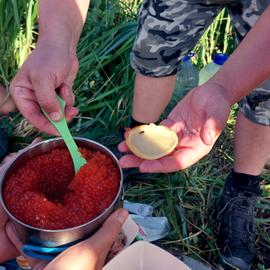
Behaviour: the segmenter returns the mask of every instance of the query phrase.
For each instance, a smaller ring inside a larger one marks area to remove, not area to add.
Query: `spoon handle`
[[[71,155],[73,161],[75,172],[76,174],[80,168],[86,163],[86,160],[82,157],[76,144],[71,134],[66,121],[65,117],[64,117],[59,121],[52,121],[48,115],[44,110],[43,112],[44,114],[57,130],[62,137]],[[61,107],[64,116],[65,102],[61,97],[57,95],[57,98]]]

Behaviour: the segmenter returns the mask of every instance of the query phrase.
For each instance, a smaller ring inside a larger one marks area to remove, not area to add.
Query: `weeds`
[[[131,106],[134,76],[129,63],[129,55],[135,36],[137,28],[137,21],[136,16],[139,4],[137,0],[128,1],[124,0],[94,0],[91,5],[90,12],[83,31],[77,51],[80,62],[80,69],[74,85],[74,90],[76,97],[76,105],[79,109],[80,113],[70,125],[73,134],[90,138],[105,144],[114,150],[120,141],[119,128],[127,126],[127,121]],[[233,128],[237,106],[233,109],[226,129],[216,145],[215,149],[205,158],[187,170],[171,174],[140,174],[135,170],[125,170],[125,197],[132,201],[139,201],[151,204],[155,207],[155,215],[167,216],[171,226],[170,234],[159,243],[167,249],[192,256],[215,267],[217,260],[218,252],[215,241],[213,214],[215,205],[220,194],[224,181],[233,164],[232,147]],[[36,32],[37,3],[33,0],[11,1],[0,0],[0,82],[7,85],[25,59],[27,55],[35,45]],[[194,62],[200,67],[209,62],[216,52],[232,52],[236,43],[231,23],[225,8],[204,34],[195,49],[197,57]],[[270,208],[269,203],[270,190],[269,174],[263,173],[263,195],[257,206],[258,210],[257,221],[259,231],[257,241],[259,259],[266,262],[270,250],[269,227]],[[9,125],[14,127],[13,138],[19,148],[29,143],[38,132],[17,114],[9,118]],[[258,269],[265,269],[263,264],[258,264]]]

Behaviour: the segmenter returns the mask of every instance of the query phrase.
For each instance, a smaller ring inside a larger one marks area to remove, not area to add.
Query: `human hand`
[[[45,117],[41,111],[40,108],[44,109],[49,115],[51,119],[57,121],[62,118],[61,108],[56,98],[56,89],[59,89],[60,94],[66,103],[65,116],[69,122],[78,112],[74,106],[74,96],[72,90],[72,85],[78,70],[78,62],[75,51],[71,50],[69,46],[52,45],[45,42],[38,42],[36,47],[26,61],[12,81],[10,87],[10,91],[18,109],[29,122],[39,129],[49,134],[58,135],[58,133]]]
[[[7,236],[5,229],[6,225],[8,221],[8,218],[4,210],[0,204],[0,206],[0,249],[0,263],[15,258],[19,253],[17,249],[12,244]]]
[[[1,205],[0,206],[0,263],[14,258],[18,255],[19,255],[19,252],[14,246],[9,239],[6,232],[6,226],[8,222],[8,217],[5,212]],[[11,153],[4,159],[0,165],[0,174],[2,173],[5,168],[5,166],[19,153]],[[32,145],[37,143],[42,140],[40,139],[42,138],[37,138],[30,144]]]
[[[119,209],[110,216],[96,233],[88,239],[77,244],[64,251],[51,262],[50,263],[30,258],[27,258],[31,265],[33,270],[42,270],[40,269],[49,270],[98,270],[102,269],[106,259],[107,255],[117,238],[126,219],[128,215],[127,211],[123,209]],[[7,224],[7,233],[11,241],[16,248],[21,251],[23,245],[18,238],[11,223]]]
[[[207,83],[190,91],[186,97],[180,101],[165,120],[160,123],[169,127],[177,133],[179,139],[179,143],[175,150],[169,155],[157,160],[143,160],[131,154],[123,156],[120,160],[120,166],[123,168],[138,167],[141,172],[154,173],[165,173],[172,172],[184,169],[190,166],[209,153],[224,127],[228,118],[230,110],[230,104],[225,95],[222,88],[218,85]],[[118,147],[121,152],[127,152],[128,148],[125,142],[121,142]]]

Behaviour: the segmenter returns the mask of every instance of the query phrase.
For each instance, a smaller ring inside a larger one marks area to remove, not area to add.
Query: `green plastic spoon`
[[[64,117],[59,121],[53,121],[45,111],[43,109],[43,112],[48,119],[53,125],[57,130],[63,139],[69,151],[73,161],[75,171],[75,175],[83,165],[87,163],[87,161],[82,157],[76,144],[69,130],[65,117]],[[61,97],[57,95],[57,98],[61,107],[64,116],[65,102]]]

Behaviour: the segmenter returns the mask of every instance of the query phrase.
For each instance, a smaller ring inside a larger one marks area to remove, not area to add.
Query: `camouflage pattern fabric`
[[[270,80],[267,80],[259,86],[248,96],[239,102],[239,106],[242,113],[250,120],[255,123],[270,126]]]
[[[139,14],[139,22],[137,36],[131,54],[131,65],[135,72],[152,77],[163,77],[176,74],[181,59],[194,47],[205,30],[224,6],[227,6],[235,28],[239,40],[241,40],[251,28],[262,13],[270,3],[270,0],[184,0],[145,0],[142,5]],[[251,95],[240,102],[241,111],[251,120],[257,123],[265,125],[270,125],[270,100],[270,83],[266,82],[253,91]]]

